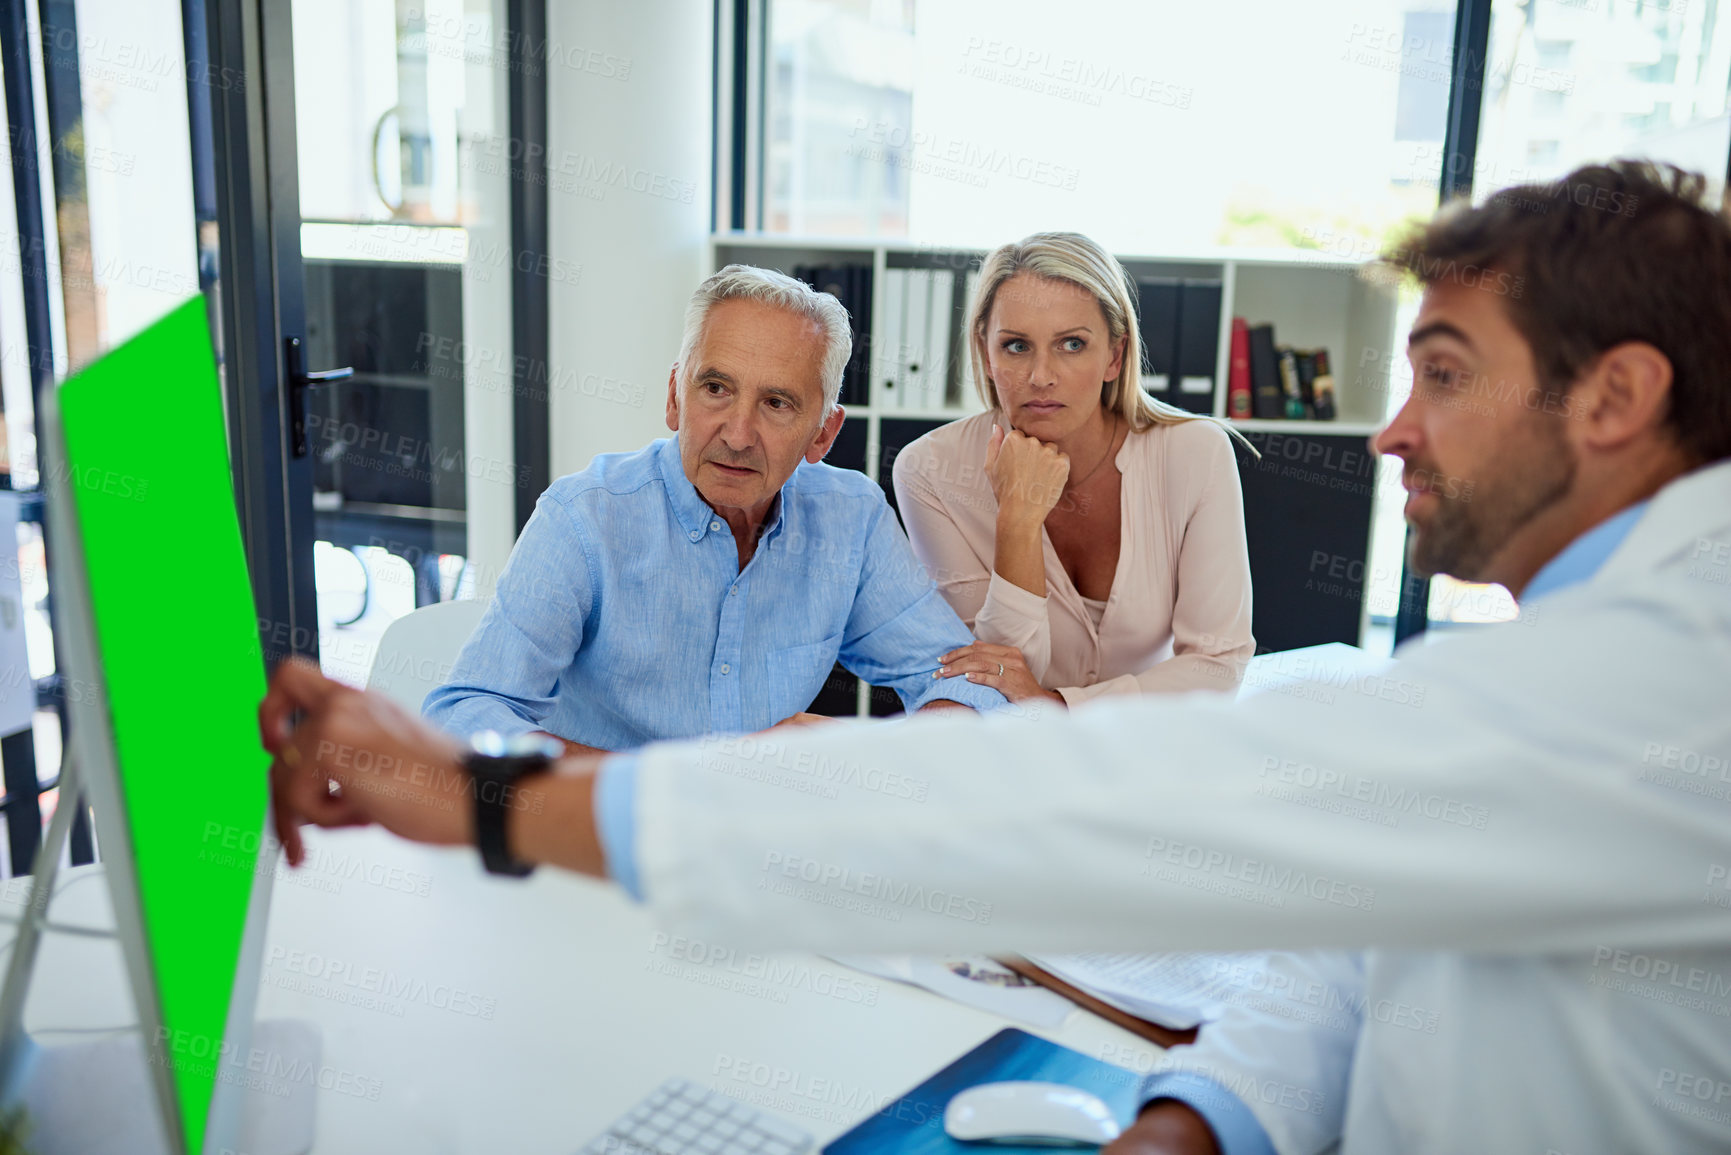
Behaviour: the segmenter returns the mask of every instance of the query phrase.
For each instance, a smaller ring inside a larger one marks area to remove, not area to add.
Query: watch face
[[[544,734],[527,733],[505,736],[495,731],[488,730],[475,733],[470,740],[470,744],[475,753],[488,758],[530,758],[543,757],[556,760],[564,754],[563,745],[556,739]]]

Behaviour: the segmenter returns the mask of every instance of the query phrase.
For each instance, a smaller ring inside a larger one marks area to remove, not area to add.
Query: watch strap
[[[533,871],[533,865],[515,858],[510,852],[507,833],[508,801],[515,792],[515,783],[524,771],[498,765],[516,760],[471,756],[470,763],[474,794],[474,823],[476,844],[484,867],[488,872],[513,877],[525,877]]]
[[[510,810],[521,808],[520,780],[551,768],[561,748],[557,740],[544,735],[522,735],[508,739],[488,730],[471,738],[473,748],[464,761],[472,779],[474,839],[485,869],[491,873],[521,878],[532,872],[534,866],[517,858],[510,850],[507,824]]]

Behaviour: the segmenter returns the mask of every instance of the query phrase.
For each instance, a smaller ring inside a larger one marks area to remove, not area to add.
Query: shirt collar
[[[661,439],[658,444],[657,463],[671,507],[688,541],[697,542],[726,524],[701,496],[685,473],[677,437]],[[760,545],[780,528],[787,505],[787,495],[799,473],[798,468],[783,486],[760,536]]]
[[[1625,539],[1651,502],[1643,501],[1621,511],[1576,538],[1537,573],[1524,591],[1521,601],[1528,602],[1590,579]]]

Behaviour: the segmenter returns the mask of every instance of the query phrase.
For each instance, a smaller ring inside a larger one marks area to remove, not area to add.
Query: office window
[[[764,228],[778,233],[890,235],[947,245],[987,247],[1043,227],[1089,231],[1122,253],[1166,253],[1216,247],[1322,248],[1368,255],[1399,221],[1435,208],[1451,62],[1454,5],[1446,0],[1239,0],[1205,5],[1127,4],[1085,0],[1055,9],[1043,0],[997,0],[986,19],[976,6],[900,0],[770,0],[764,110]]]
[[[911,112],[914,65],[914,0],[774,0],[770,7],[766,102],[764,221],[766,230],[807,235],[906,235],[909,175],[903,151],[912,131]]]
[[[1403,67],[1399,70],[1397,113],[1394,137],[1400,141],[1424,141],[1440,143],[1443,139],[1451,77],[1450,69],[1431,66]],[[1452,44],[1453,11],[1410,11],[1405,14],[1403,28],[1403,65],[1414,56],[1429,57],[1434,65],[1436,53],[1427,46]],[[1415,53],[1408,50],[1406,45],[1426,46]]]
[[[1611,0],[1585,6],[1577,0],[1494,0],[1492,12],[1483,108],[1474,184],[1477,197],[1507,185],[1557,176],[1583,163],[1632,156],[1672,162],[1707,175],[1715,190],[1722,187],[1731,142],[1731,22],[1715,3],[1639,3]]]
[[[1714,198],[1720,195],[1731,145],[1731,20],[1713,3],[1636,3],[1614,0],[1588,5],[1572,0],[1494,0],[1474,190],[1477,199],[1508,185],[1557,177],[1582,164],[1622,157],[1639,157],[1675,163],[1708,176]],[[1433,582],[1429,616],[1435,624],[1501,620],[1514,616],[1517,608],[1504,590],[1439,578]]]

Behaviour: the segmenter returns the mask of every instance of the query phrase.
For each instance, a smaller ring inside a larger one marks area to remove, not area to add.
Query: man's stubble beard
[[[1409,542],[1408,559],[1412,571],[1426,576],[1445,574],[1467,581],[1482,581],[1491,559],[1526,525],[1572,489],[1578,467],[1558,420],[1549,415],[1535,415],[1528,436],[1513,438],[1492,457],[1492,471],[1475,478],[1471,498],[1450,497],[1440,493],[1433,514],[1422,526],[1415,525]],[[1410,470],[1442,476],[1426,463],[1411,462]]]

